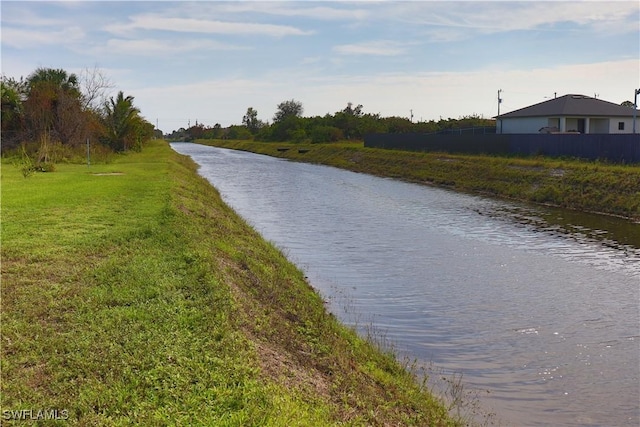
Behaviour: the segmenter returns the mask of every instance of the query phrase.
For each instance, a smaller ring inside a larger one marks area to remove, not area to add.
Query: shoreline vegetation
[[[288,143],[258,142],[242,140],[218,140],[201,139],[194,141],[201,144],[247,151],[298,161],[328,165],[363,173],[399,179],[411,182],[448,188],[460,191],[593,213],[616,216],[640,223],[640,165],[623,165],[573,159],[560,159],[545,157],[509,157],[418,152],[369,148],[364,147],[362,142],[326,143]]]
[[[190,159],[173,152],[165,141],[151,141],[142,152],[117,155],[109,164],[58,164],[54,173],[35,173],[26,177],[5,158],[2,164],[1,413],[4,426],[45,418],[48,425],[202,425],[282,426],[349,425],[415,425],[448,426],[464,425],[470,421],[447,413],[447,403],[433,396],[409,361],[401,362],[383,344],[363,339],[328,313],[320,296],[306,281],[303,273],[229,208],[210,184],[197,174],[197,167]]]

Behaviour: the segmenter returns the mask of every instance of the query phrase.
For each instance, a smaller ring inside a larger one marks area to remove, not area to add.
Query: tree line
[[[141,150],[144,143],[155,136],[155,127],[140,115],[140,111],[134,104],[134,98],[119,91],[115,97],[106,95],[114,88],[112,82],[97,68],[84,70],[79,76],[61,69],[39,68],[25,78],[17,79],[3,75],[0,80],[1,92],[1,114],[2,154],[19,149],[31,158],[35,165],[46,166],[83,151],[87,141],[100,147],[102,151],[121,152],[129,150]]]
[[[219,123],[210,128],[199,122],[187,129],[182,128],[167,135],[168,139],[181,140],[208,139],[254,139],[260,141],[284,141],[322,143],[344,140],[359,140],[369,133],[435,133],[457,129],[480,127],[495,127],[495,120],[487,119],[474,115],[464,117],[415,122],[411,118],[397,117],[382,117],[378,114],[365,113],[361,104],[355,105],[349,102],[345,108],[332,114],[328,113],[323,116],[303,117],[303,103],[294,99],[279,103],[271,123],[258,119],[258,112],[250,106],[242,119],[242,125],[232,125],[224,129]]]

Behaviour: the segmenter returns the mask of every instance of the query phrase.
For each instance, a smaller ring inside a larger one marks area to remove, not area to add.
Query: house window
[[[624,130],[624,127],[625,123],[623,122],[619,122],[618,125],[618,130]]]

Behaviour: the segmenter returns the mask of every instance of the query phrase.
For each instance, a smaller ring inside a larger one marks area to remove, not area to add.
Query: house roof
[[[569,94],[536,104],[504,114],[497,116],[497,118],[541,117],[577,116],[618,117],[632,117],[634,112],[633,108],[626,107],[613,103],[582,95]]]

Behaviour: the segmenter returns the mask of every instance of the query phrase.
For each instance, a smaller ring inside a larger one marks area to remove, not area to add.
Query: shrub
[[[294,129],[296,130],[291,130],[287,132],[288,137],[287,139],[292,141],[295,142],[304,142],[307,138],[306,132],[302,129]]]
[[[243,126],[230,126],[226,135],[228,139],[239,140],[249,140],[253,138],[253,135],[247,127]]]
[[[310,138],[311,136],[311,142],[314,143],[335,142],[344,138],[342,130],[336,127],[330,126],[315,126],[311,131]]]
[[[36,169],[31,158],[27,152],[24,143],[21,146],[21,155],[14,161],[14,165],[20,169],[23,176],[26,178],[33,174]]]
[[[43,163],[39,163],[35,166],[35,170],[41,172],[54,172],[55,170],[55,164],[51,162],[41,162]]]

